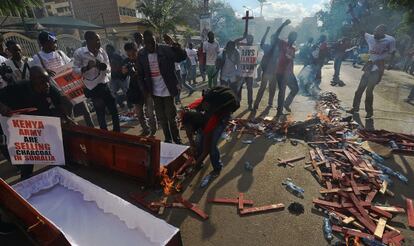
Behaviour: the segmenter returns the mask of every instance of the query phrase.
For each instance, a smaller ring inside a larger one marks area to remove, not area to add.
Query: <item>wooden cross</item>
[[[250,19],[254,19],[254,18],[253,16],[249,16],[249,11],[246,11],[246,16],[245,16],[241,19],[245,20],[245,33],[247,36],[248,32],[248,23]]]

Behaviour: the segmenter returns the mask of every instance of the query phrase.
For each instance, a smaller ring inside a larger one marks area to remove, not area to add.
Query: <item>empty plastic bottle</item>
[[[200,184],[200,188],[204,188],[205,187],[209,184],[211,177],[212,176],[209,175],[205,176],[202,180]]]
[[[250,162],[246,161],[244,166],[245,168],[245,170],[250,171],[254,170],[253,169],[253,167]]]
[[[404,176],[404,175],[399,172],[395,172],[395,173],[394,175],[401,181],[407,184],[408,182],[408,178]]]
[[[380,156],[377,154],[373,152],[370,152],[370,156],[376,161],[380,163],[383,163],[384,161],[384,159]]]
[[[281,184],[285,185],[286,190],[287,190],[294,195],[300,198],[304,198],[304,189],[294,184],[290,178],[287,179]]]
[[[324,218],[323,221],[323,228],[324,236],[326,240],[331,241],[333,238],[332,229],[332,225],[329,219],[330,218]]]
[[[399,149],[398,145],[397,144],[394,140],[391,140],[389,143],[390,147],[393,149]]]

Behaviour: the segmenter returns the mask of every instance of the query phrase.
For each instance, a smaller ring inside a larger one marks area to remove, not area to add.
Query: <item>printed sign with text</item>
[[[241,73],[241,77],[255,77],[256,68],[257,64],[258,52],[259,50],[257,46],[240,46],[240,61]]]
[[[53,79],[59,88],[71,101],[73,105],[83,102],[86,98],[84,95],[83,89],[84,85],[81,76],[74,73],[72,67],[72,62],[61,67]]]
[[[0,116],[0,123],[7,140],[8,151],[13,165],[30,164],[64,165],[65,161],[62,137],[61,123],[60,118],[52,117],[21,115],[10,117],[6,117]]]

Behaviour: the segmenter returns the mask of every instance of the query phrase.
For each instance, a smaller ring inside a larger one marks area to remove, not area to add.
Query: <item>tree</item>
[[[186,18],[188,18],[187,13],[188,9],[192,9],[195,8],[195,1],[191,0],[143,0],[138,4],[137,8],[139,12],[146,16],[145,20],[149,25],[153,27],[155,32],[158,37],[162,37],[162,35],[169,32],[173,32],[175,33],[177,29],[177,25],[186,25]]]
[[[1,12],[10,14],[11,13],[17,13],[21,14],[25,12],[28,8],[34,7],[38,7],[42,6],[42,1],[40,0],[1,0],[0,3],[0,10]]]

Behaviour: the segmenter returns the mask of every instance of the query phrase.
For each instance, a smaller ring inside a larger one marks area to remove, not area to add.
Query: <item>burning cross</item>
[[[250,19],[254,19],[254,18],[253,16],[249,16],[249,11],[246,11],[246,15],[241,19],[245,20],[245,35],[249,34],[248,33],[248,23]]]

